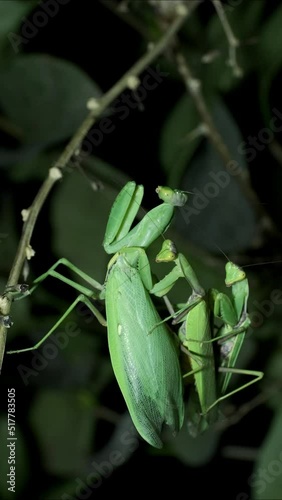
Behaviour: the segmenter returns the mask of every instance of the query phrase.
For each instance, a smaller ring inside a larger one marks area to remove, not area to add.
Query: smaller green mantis
[[[232,288],[232,300],[225,294],[212,289],[206,293],[200,285],[196,275],[186,258],[176,250],[175,246],[171,240],[165,240],[156,260],[158,262],[174,262],[175,268],[161,281],[154,286],[152,293],[158,296],[168,293],[178,278],[185,278],[193,290],[187,302],[174,316],[173,324],[178,324],[182,321],[179,331],[179,339],[190,361],[191,370],[187,375],[193,374],[197,396],[192,390],[192,403],[188,412],[189,427],[192,434],[196,435],[204,430],[218,419],[217,405],[226,398],[260,380],[263,376],[262,372],[238,369],[234,368],[247,330],[250,325],[250,319],[247,312],[247,305],[249,294],[248,281],[243,270],[230,261],[226,265],[225,285]],[[253,376],[254,378],[239,388],[226,393],[231,377],[234,373]],[[214,335],[216,317],[224,324],[219,329],[217,336]],[[221,347],[219,355],[214,352],[213,344],[216,340]],[[217,358],[220,358],[220,366],[217,366]],[[198,406],[199,412],[194,411]]]
[[[183,205],[187,198],[183,192],[165,187],[157,187],[157,193],[164,202],[148,212],[134,228],[130,228],[139,210],[143,195],[143,186],[138,186],[133,182],[128,182],[118,195],[112,207],[106,229],[103,245],[106,252],[113,255],[109,263],[105,283],[101,285],[65,259],[60,259],[45,273],[35,280],[31,292],[48,276],[53,276],[74,287],[80,294],[59,320],[35,346],[9,353],[28,351],[38,348],[58,327],[79,302],[86,304],[102,325],[107,326],[110,356],[115,375],[135,426],[142,437],[154,447],[162,447],[162,430],[166,423],[174,432],[178,432],[183,424],[184,417],[183,384],[176,345],[172,336],[158,314],[149,293],[153,287],[151,272],[145,249],[168,228],[174,213],[174,207]],[[61,263],[84,279],[93,289],[89,289],[66,278],[55,270]],[[106,321],[90,299],[105,299]],[[152,329],[155,333],[149,334]]]

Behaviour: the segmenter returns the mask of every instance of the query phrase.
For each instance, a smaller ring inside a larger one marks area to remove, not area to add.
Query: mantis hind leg
[[[25,290],[23,295],[22,289],[18,291],[12,292],[20,295],[13,300],[19,300],[23,298],[28,294],[31,294],[37,287],[41,283],[50,276],[54,277],[58,279],[67,284],[81,293],[89,297],[93,297],[98,298],[98,293],[85,287],[66,277],[60,273],[55,270],[59,265],[63,265],[75,273],[79,276],[94,289],[101,291],[103,290],[103,286],[84,272],[74,265],[67,259],[61,258],[54,264],[44,273],[34,280],[32,286],[28,292]]]
[[[102,314],[98,310],[92,303],[85,295],[81,294],[75,300],[63,315],[59,319],[55,324],[44,336],[38,343],[31,347],[18,350],[7,351],[7,354],[12,354],[30,351],[37,349],[42,345],[59,326],[64,320],[71,312],[79,302],[83,303],[87,306],[97,319],[103,326],[106,326],[106,321]]]

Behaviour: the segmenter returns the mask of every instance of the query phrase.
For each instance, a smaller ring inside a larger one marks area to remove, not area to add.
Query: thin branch
[[[232,155],[230,151],[216,127],[212,116],[206,104],[201,88],[201,82],[194,78],[189,65],[187,61],[180,51],[176,51],[176,59],[179,72],[182,77],[186,87],[192,98],[203,123],[206,127],[206,133],[210,141],[213,145],[221,158],[227,170],[233,163]],[[279,233],[274,224],[261,203],[256,193],[252,188],[249,173],[247,169],[243,169],[240,165],[236,165],[236,175],[234,175],[244,196],[248,199],[263,227],[274,234],[279,235]]]
[[[134,15],[128,10],[124,9],[120,9],[120,5],[117,1],[113,0],[100,0],[103,6],[104,6],[138,32],[145,40],[151,37],[151,42],[154,31],[154,30],[148,28],[148,25]],[[182,0],[182,3],[175,3],[174,8],[171,15],[176,14],[177,12],[177,8],[182,7],[187,8],[189,17],[192,13],[204,0]],[[168,0],[161,0],[155,5],[160,5],[162,1],[165,5]],[[150,0],[147,1],[150,3]],[[170,3],[174,3],[173,1]]]
[[[146,69],[168,46],[177,32],[181,27],[189,12],[184,8],[178,11],[178,15],[171,24],[162,38],[126,72],[116,84],[100,99],[94,101],[95,106],[93,106],[89,114],[79,128],[61,155],[50,170],[48,177],[44,182],[28,211],[27,219],[23,227],[21,239],[18,248],[12,267],[6,288],[17,284],[19,279],[22,267],[26,258],[26,252],[30,245],[31,238],[38,215],[46,198],[57,180],[61,177],[61,173],[68,163],[74,153],[79,149],[84,138],[97,119],[110,104],[115,99],[128,87],[128,83],[132,77],[136,77]],[[7,322],[2,320],[2,324],[0,324],[0,371],[2,366],[5,349],[7,329]],[[8,316],[10,312],[12,298],[10,293],[6,293],[0,299],[0,312],[3,317]]]
[[[229,46],[229,58],[228,62],[229,66],[233,69],[233,74],[237,77],[242,77],[243,73],[242,68],[238,65],[236,52],[239,45],[239,40],[235,37],[225,13],[224,9],[220,0],[211,0],[217,13],[222,25],[223,29],[224,29]]]

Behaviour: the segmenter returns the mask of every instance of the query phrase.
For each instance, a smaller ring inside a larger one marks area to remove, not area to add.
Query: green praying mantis
[[[63,258],[58,261],[45,273],[35,280],[29,294],[48,276],[53,276],[74,287],[80,294],[58,321],[35,346],[8,353],[28,351],[38,348],[56,329],[80,301],[86,304],[101,324],[107,327],[109,349],[113,370],[134,424],[139,433],[150,445],[159,448],[163,446],[162,433],[165,423],[176,433],[182,428],[184,418],[183,380],[179,359],[179,346],[156,310],[150,295],[164,296],[179,278],[186,278],[192,289],[192,293],[184,307],[174,315],[173,324],[181,323],[179,331],[179,342],[190,361],[194,386],[191,390],[192,409],[188,417],[191,426],[202,431],[217,419],[217,403],[236,391],[226,394],[231,375],[236,371],[234,366],[249,324],[247,312],[248,285],[244,272],[229,263],[226,284],[232,286],[233,300],[214,290],[207,294],[199,284],[196,275],[185,257],[177,253],[172,242],[167,239],[157,258],[159,262],[174,262],[175,266],[167,276],[154,285],[146,250],[170,225],[176,206],[183,206],[188,198],[184,192],[164,187],[157,188],[158,195],[163,202],[146,214],[135,227],[131,227],[139,209],[143,196],[143,186],[138,186],[133,182],[128,182],[118,195],[112,207],[106,229],[103,245],[106,252],[113,255],[109,262],[105,282],[103,286]],[[85,280],[92,289],[85,287],[67,278],[55,269],[61,264],[69,268]],[[105,299],[106,320],[93,303],[93,299]],[[219,367],[214,350],[214,341],[221,343],[223,356]],[[214,318],[220,318],[222,325],[214,337]],[[231,273],[232,266],[239,271],[240,279]],[[263,376],[253,371],[257,378],[242,387],[247,386]]]
[[[149,335],[150,330],[161,321],[149,293],[153,286],[150,268],[145,249],[168,228],[173,216],[175,206],[182,206],[187,198],[183,192],[161,187],[157,189],[158,195],[164,202],[153,209],[131,230],[131,226],[138,212],[143,196],[143,186],[138,186],[133,182],[128,182],[118,195],[111,209],[103,244],[105,251],[110,254],[114,254],[109,263],[105,282],[102,286],[65,259],[60,259],[45,273],[35,280],[31,292],[49,275],[60,279],[80,292],[78,297],[46,335],[33,347],[9,353],[27,351],[38,348],[61,323],[80,301],[86,304],[102,325],[107,326],[109,350],[114,372],[134,424],[141,436],[151,445],[159,448],[163,445],[161,438],[163,427],[166,423],[176,433],[182,427],[184,418],[183,385],[176,345],[173,338],[164,324],[156,328],[153,335]],[[93,289],[89,289],[71,281],[56,271],[59,264],[65,265],[84,279]],[[105,299],[106,321],[91,301],[93,299]]]
[[[216,422],[218,418],[218,403],[230,396],[254,383],[258,382],[263,376],[262,372],[234,368],[246,334],[251,322],[247,312],[247,306],[249,294],[249,285],[244,271],[235,264],[229,261],[226,265],[225,286],[231,287],[232,298],[212,288],[206,292],[202,288],[194,271],[186,258],[182,254],[178,254],[174,244],[171,240],[165,240],[161,250],[156,258],[156,262],[174,262],[176,267],[162,280],[154,286],[152,292],[159,297],[167,293],[179,278],[185,278],[193,290],[186,304],[182,305],[180,311],[174,315],[173,324],[181,324],[179,331],[179,339],[189,359],[191,370],[188,375],[194,375],[195,390],[192,389],[190,411],[188,405],[188,425],[191,434],[195,436],[202,432],[212,423]],[[231,378],[234,373],[250,376],[253,378],[242,386],[227,393],[228,386]],[[220,320],[221,324],[216,335],[214,334],[216,318]],[[216,341],[220,347],[217,357],[213,346]],[[220,366],[217,366],[217,358],[220,362]]]

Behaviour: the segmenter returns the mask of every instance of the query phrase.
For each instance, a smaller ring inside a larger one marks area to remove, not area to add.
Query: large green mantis
[[[193,291],[184,307],[174,315],[173,324],[180,324],[179,337],[183,351],[190,362],[194,385],[191,389],[188,407],[188,423],[191,433],[195,435],[204,430],[218,419],[218,403],[240,389],[226,393],[232,372],[251,374],[256,377],[242,387],[246,387],[263,377],[261,373],[237,370],[234,366],[250,321],[247,313],[248,283],[243,271],[229,261],[226,267],[226,285],[231,286],[233,299],[213,289],[206,293],[199,283],[196,275],[186,258],[178,253],[170,240],[166,240],[156,262],[174,262],[175,266],[167,276],[153,286],[150,268],[145,249],[169,227],[176,205],[181,206],[186,202],[186,193],[168,188],[158,188],[157,193],[164,202],[152,210],[132,229],[132,225],[143,197],[143,188],[130,181],[121,191],[113,204],[107,226],[103,245],[107,253],[114,254],[109,263],[105,282],[102,286],[65,259],[61,259],[35,281],[30,293],[48,276],[55,276],[73,287],[81,293],[74,302],[52,328],[35,346],[15,352],[27,351],[38,348],[59,325],[80,301],[84,302],[103,325],[107,326],[109,347],[113,369],[135,426],[143,438],[154,447],[162,447],[162,430],[165,423],[176,433],[181,427],[184,419],[183,389],[177,349],[174,340],[156,311],[149,293],[163,297],[179,278],[186,278]],[[56,270],[59,264],[66,265],[93,287],[89,289],[66,278]],[[92,299],[105,299],[107,322],[92,302]],[[215,337],[215,317],[221,321],[221,325]],[[221,346],[220,354],[216,352],[215,340]]]
[[[190,374],[194,375],[195,389],[192,388],[188,408],[188,423],[191,434],[196,435],[206,429],[209,424],[215,422],[218,418],[218,403],[228,397],[242,389],[260,380],[263,376],[262,372],[238,369],[234,368],[238,356],[247,330],[250,325],[250,321],[247,311],[247,305],[249,294],[248,280],[243,270],[230,261],[226,265],[225,285],[232,288],[232,300],[225,294],[212,289],[206,293],[199,283],[196,275],[186,258],[182,254],[178,253],[172,241],[165,240],[161,250],[156,258],[156,262],[174,262],[175,266],[171,272],[152,289],[152,293],[158,296],[162,296],[168,292],[179,278],[185,278],[192,289],[192,293],[180,312],[175,314],[173,324],[181,323],[179,331],[179,339],[189,359],[191,367]],[[241,387],[226,393],[232,373],[239,373],[245,375],[252,375],[252,379]],[[216,317],[223,323],[215,336],[215,321]],[[216,354],[213,347],[216,340],[220,346],[220,352]]]
[[[135,426],[142,437],[154,447],[162,447],[162,431],[165,423],[172,428],[173,432],[178,432],[182,426],[184,418],[183,385],[177,350],[174,339],[164,323],[155,327],[161,320],[149,294],[153,287],[151,272],[145,249],[168,228],[173,216],[175,206],[182,206],[186,201],[186,196],[183,192],[160,187],[156,190],[163,202],[146,214],[140,222],[131,230],[131,226],[137,214],[143,195],[143,186],[138,186],[133,182],[128,182],[118,195],[112,207],[108,221],[103,244],[106,252],[114,255],[109,262],[105,283],[101,285],[81,271],[65,259],[60,259],[45,273],[35,280],[31,292],[48,276],[56,277],[69,284],[79,291],[80,295],[51,329],[35,346],[9,353],[27,351],[38,348],[59,325],[74,308],[79,301],[84,302],[103,325],[107,326],[109,350],[114,372]],[[69,267],[95,289],[90,290],[66,278],[56,270],[59,264]],[[105,299],[106,313],[106,321],[89,299]],[[154,333],[149,333],[154,328]]]

